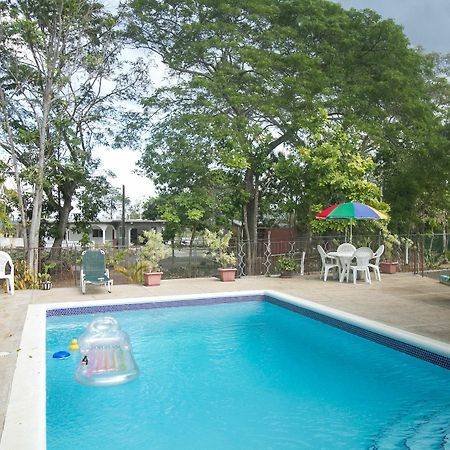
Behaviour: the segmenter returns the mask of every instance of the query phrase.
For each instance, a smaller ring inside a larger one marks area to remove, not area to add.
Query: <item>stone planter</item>
[[[280,275],[280,278],[292,278],[293,276],[293,271],[282,271]]]
[[[50,290],[52,287],[52,282],[50,281],[44,281],[46,282],[41,282],[41,290]]]
[[[398,262],[380,262],[380,272],[386,274],[393,274],[397,272]]]
[[[163,272],[144,272],[144,286],[159,286],[161,282],[161,279]]]
[[[219,273],[219,277],[221,281],[226,282],[235,281],[235,278],[237,270],[236,268],[219,268],[218,271]]]

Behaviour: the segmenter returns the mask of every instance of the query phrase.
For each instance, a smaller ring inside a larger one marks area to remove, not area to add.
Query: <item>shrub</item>
[[[295,259],[293,257],[287,256],[281,256],[277,261],[275,267],[276,271],[279,272],[292,272],[296,271],[297,267],[297,263]]]
[[[39,286],[39,282],[38,278],[33,275],[27,264],[25,260],[15,260],[14,263],[14,281],[15,289],[19,290],[32,289],[37,289]]]
[[[160,264],[161,260],[168,256],[169,251],[163,241],[162,234],[157,232],[154,230],[150,230],[148,231],[144,231],[142,236],[140,236],[139,241],[144,244],[141,250],[141,260],[142,264],[146,267],[146,272],[156,272],[160,270]]]
[[[204,233],[204,236],[206,244],[210,249],[212,258],[219,264],[221,268],[226,268],[235,267],[237,260],[233,252],[228,252],[229,242],[231,238],[232,234],[231,232],[225,233],[223,231],[217,232],[211,232],[210,230],[206,229]]]

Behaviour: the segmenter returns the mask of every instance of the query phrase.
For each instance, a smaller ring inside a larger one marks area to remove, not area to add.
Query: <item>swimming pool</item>
[[[450,430],[450,361],[446,346],[425,339],[420,346],[419,338],[316,305],[271,293],[245,293],[239,296],[199,296],[171,301],[148,302],[136,301],[124,305],[93,305],[65,308],[47,307],[47,346],[45,358],[47,365],[47,449],[163,449],[215,448],[219,449],[278,448],[408,448],[447,448]],[[104,388],[83,387],[73,380],[78,358],[59,361],[51,360],[52,352],[65,348],[73,337],[79,336],[90,321],[101,313],[117,319],[131,338],[135,357],[141,372],[140,377],[129,384]]]

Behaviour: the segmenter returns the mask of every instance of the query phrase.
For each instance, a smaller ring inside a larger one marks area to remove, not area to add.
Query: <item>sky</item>
[[[403,26],[405,33],[408,37],[412,46],[416,46],[421,45],[428,52],[450,53],[450,0],[333,0],[339,3],[346,9],[352,8],[361,9],[369,8],[375,10],[384,18],[391,18],[397,23]]]
[[[413,47],[421,46],[428,52],[450,53],[450,0],[333,0],[347,9],[351,8],[362,9],[368,8],[376,11],[384,18],[390,18],[402,26]],[[125,149],[119,150],[112,150],[105,148],[98,148],[95,154],[102,160],[102,167],[115,173],[117,178],[111,180],[112,184],[120,189],[125,184],[126,195],[135,203],[155,195],[155,189],[153,183],[147,178],[141,177],[135,173],[136,163],[139,158],[139,152]],[[155,68],[153,84],[158,84],[164,76],[162,68]]]

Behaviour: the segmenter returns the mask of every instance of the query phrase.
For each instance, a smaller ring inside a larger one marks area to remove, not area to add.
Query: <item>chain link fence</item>
[[[321,261],[316,245],[321,245],[327,251],[335,250],[340,244],[345,242],[345,236],[303,236],[291,241],[257,241],[256,246],[256,254],[250,266],[248,258],[248,242],[236,240],[230,243],[230,249],[237,257],[237,276],[256,275],[277,275],[276,264],[279,257],[288,256],[294,258],[298,264],[296,272],[300,275],[314,273],[320,271]],[[424,275],[433,271],[447,273],[449,269],[450,246],[448,236],[440,234],[418,235],[398,238],[387,246],[380,235],[366,236],[353,236],[353,246],[358,247],[370,247],[374,252],[383,242],[388,249],[381,259],[390,259],[398,262],[398,270],[402,272],[411,272]],[[161,262],[164,278],[189,278],[217,276],[217,264],[213,261],[207,248],[201,240],[196,240],[192,246],[180,243],[171,247],[170,255]],[[39,272],[43,272],[47,266],[54,287],[78,286],[79,282],[83,248],[77,247],[55,249],[45,248],[35,249],[39,264]],[[115,284],[139,283],[141,279],[138,264],[141,258],[141,250],[139,246],[125,248],[106,246],[98,246],[105,251],[107,264]],[[23,248],[3,248],[13,259],[16,278],[22,281],[18,289],[38,287],[37,282],[33,285],[31,275],[27,272],[25,252]]]

